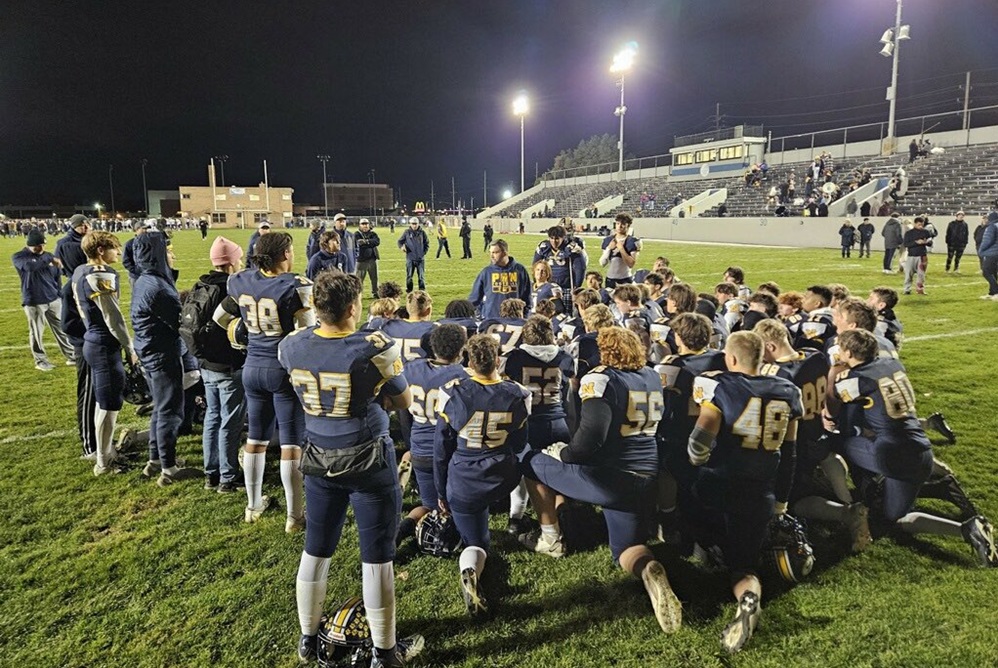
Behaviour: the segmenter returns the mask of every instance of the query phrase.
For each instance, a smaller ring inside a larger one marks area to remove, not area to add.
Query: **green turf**
[[[135,474],[95,479],[79,455],[74,423],[74,370],[60,365],[50,374],[33,370],[14,270],[0,271],[0,379],[5,389],[0,424],[0,666],[294,666],[298,632],[293,584],[304,538],[283,534],[283,512],[267,513],[256,526],[241,523],[244,496],[208,493],[196,481],[163,489]],[[557,561],[522,552],[499,530],[483,579],[499,615],[495,621],[475,625],[464,617],[455,563],[402,553],[397,569],[399,631],[424,633],[428,645],[418,665],[509,666],[997,666],[998,570],[981,570],[959,539],[880,540],[866,554],[844,558],[832,535],[818,541],[818,565],[813,579],[790,590],[767,582],[762,624],[745,651],[733,659],[722,655],[717,638],[734,609],[723,576],[706,573],[657,546],[685,608],[684,628],[672,638],[661,635],[641,585],[613,567],[606,547]],[[960,438],[957,446],[936,448],[984,512],[998,518],[998,426],[993,378],[998,305],[976,300],[983,288],[974,257],[965,258],[964,277],[945,276],[938,253],[930,259],[928,297],[905,297],[898,310],[908,338],[902,354],[918,394],[920,415],[943,409]],[[840,260],[837,250],[790,250],[647,242],[639,265],[665,253],[680,277],[700,289],[712,287],[728,264],[743,265],[750,285],[773,279],[785,289],[801,289],[813,283],[843,282],[864,298],[869,287],[885,283],[900,288],[900,277],[880,274],[880,258]],[[476,234],[473,261],[427,259],[427,276],[438,314],[449,299],[464,296],[486,259]],[[330,571],[329,603],[360,593],[357,537],[350,523]],[[188,287],[207,266],[207,254],[209,242],[194,231],[175,236],[181,287]],[[404,259],[383,230],[381,279],[404,280]],[[539,236],[509,236],[514,256],[527,263]],[[276,462],[270,459],[265,480],[266,492],[283,502]],[[191,462],[200,462],[200,438],[185,437],[179,452]],[[296,231],[299,270],[304,267],[305,230]],[[21,239],[0,240],[0,249],[8,256],[20,248]],[[137,427],[143,421],[127,406],[120,423]],[[249,232],[225,232],[243,244]],[[49,353],[58,364],[56,347],[47,334]]]

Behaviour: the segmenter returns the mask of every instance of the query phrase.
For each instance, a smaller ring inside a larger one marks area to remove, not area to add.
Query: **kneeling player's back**
[[[531,404],[530,391],[518,384],[510,381],[485,381],[469,377],[460,381],[451,387],[440,391],[438,402],[438,414],[457,434],[457,448],[454,456],[483,456],[492,454],[500,450],[519,452],[527,442],[526,423],[530,413]]]

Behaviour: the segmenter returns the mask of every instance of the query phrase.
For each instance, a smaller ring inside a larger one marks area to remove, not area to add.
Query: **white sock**
[[[303,552],[300,563],[296,583],[296,600],[301,632],[306,635],[315,635],[318,631],[327,588],[327,580],[330,558],[315,557]]]
[[[833,453],[824,459],[819,465],[828,480],[837,499],[843,503],[848,504],[852,503],[852,497],[848,487],[847,478],[848,469],[844,459],[840,456]]]
[[[376,649],[389,650],[396,645],[395,595],[393,562],[378,564],[362,563],[363,598],[368,622],[370,627],[372,643]]]
[[[462,551],[459,558],[459,570],[462,572],[469,568],[474,569],[477,575],[480,575],[486,562],[487,554],[485,550],[479,547],[473,546],[468,546]]]
[[[248,501],[248,507],[255,509],[259,508],[262,503],[261,499],[263,476],[265,466],[266,452],[252,453],[245,450],[243,463],[244,471],[244,477]]]
[[[115,458],[115,452],[113,439],[118,411],[107,411],[97,405],[95,412],[95,425],[96,447],[97,465],[102,468],[108,466]]]
[[[529,498],[524,480],[521,478],[518,486],[510,494],[510,508],[509,515],[511,519],[521,519],[526,511],[527,505]]]
[[[546,525],[548,524],[540,524],[541,534],[547,536],[552,539],[555,540],[561,537],[561,533],[559,525],[557,524]]]
[[[848,519],[848,510],[847,506],[816,496],[801,498],[793,506],[793,515],[811,519],[842,523],[846,523]]]
[[[288,518],[300,519],[303,517],[303,476],[298,467],[301,456],[301,448],[293,445],[281,445],[282,457],[280,463],[280,471],[282,483],[284,490],[287,509]],[[293,455],[293,459],[285,459],[289,452]]]
[[[897,520],[897,525],[907,534],[928,534],[946,536],[963,537],[961,523],[946,518],[919,512],[912,512]]]

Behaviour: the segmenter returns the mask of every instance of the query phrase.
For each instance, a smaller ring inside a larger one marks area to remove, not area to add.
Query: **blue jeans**
[[[180,426],[183,420],[184,412],[183,365],[179,353],[151,353],[140,356],[140,361],[146,374],[153,401],[153,410],[150,421],[149,442],[149,460],[160,460],[163,468],[169,468],[176,465],[176,447]]]
[[[416,273],[418,277],[418,288],[425,291],[425,258],[413,259],[407,255],[406,260],[406,291],[410,293],[413,289],[413,274]]]
[[[202,441],[205,476],[223,483],[236,481],[239,477],[238,456],[245,413],[244,393],[241,369],[231,372],[221,372],[202,369],[201,374],[205,389],[206,413],[204,420]]]

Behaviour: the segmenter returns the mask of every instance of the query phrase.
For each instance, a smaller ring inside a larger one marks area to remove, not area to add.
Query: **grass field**
[[[284,512],[269,513],[253,526],[241,522],[246,497],[205,492],[198,481],[162,489],[136,473],[96,479],[81,459],[75,431],[75,371],[62,365],[50,335],[45,340],[56,369],[46,374],[33,369],[16,275],[9,263],[0,279],[0,541],[0,666],[295,666],[298,631],[293,584],[304,537],[283,534]],[[484,574],[486,590],[498,611],[496,620],[478,625],[467,620],[459,592],[456,563],[402,552],[396,568],[399,632],[425,634],[428,647],[415,665],[494,666],[901,666],[998,666],[998,570],[980,570],[965,543],[954,539],[882,540],[862,555],[845,557],[833,538],[817,536],[817,571],[809,581],[789,590],[767,582],[762,623],[746,650],[733,658],[722,656],[718,637],[734,610],[725,576],[704,573],[661,546],[656,546],[685,609],[683,630],[668,638],[659,631],[642,586],[613,567],[607,547],[556,561],[521,551],[502,531],[494,531],[494,547]],[[930,259],[928,297],[905,297],[897,310],[908,337],[901,355],[917,391],[920,416],[942,409],[960,438],[956,446],[937,446],[937,455],[952,466],[981,511],[998,519],[998,409],[994,388],[998,304],[978,301],[984,285],[973,257],[965,258],[964,277],[945,275],[939,254]],[[799,250],[646,243],[641,266],[666,253],[679,276],[699,289],[711,287],[730,263],[745,267],[750,286],[774,279],[785,289],[801,289],[813,283],[843,282],[860,296],[883,281],[900,289],[900,277],[880,274],[880,258],[840,260],[837,250]],[[427,277],[438,313],[451,298],[464,297],[487,258],[476,235],[473,261],[427,259]],[[360,593],[358,544],[349,524],[330,571],[329,604]],[[189,287],[206,268],[208,245],[195,231],[175,235],[181,287]],[[404,263],[385,230],[381,279],[404,280]],[[509,236],[514,257],[527,264],[539,236]],[[275,458],[269,458],[264,490],[284,505]],[[200,436],[183,437],[178,452],[190,462],[200,463]],[[297,268],[303,270],[305,231],[296,230]],[[143,422],[127,404],[119,422],[138,427]],[[0,248],[8,257],[22,246],[22,239],[5,239]],[[244,245],[249,232],[225,232]],[[492,529],[505,527],[505,518],[496,518]]]

